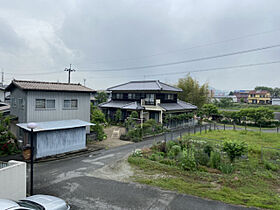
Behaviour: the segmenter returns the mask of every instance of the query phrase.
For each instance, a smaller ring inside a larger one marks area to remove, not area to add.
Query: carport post
[[[34,144],[33,139],[34,141],[33,137],[34,135],[33,128],[34,130],[37,126],[37,124],[35,123],[28,123],[27,127],[31,130],[30,135],[31,133],[31,140],[30,138],[31,142],[30,141],[31,149],[31,163],[30,167],[31,165],[30,172],[30,194],[32,197],[33,193],[33,172],[34,156]]]

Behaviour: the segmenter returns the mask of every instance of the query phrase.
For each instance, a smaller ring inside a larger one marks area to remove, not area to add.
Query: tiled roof
[[[163,83],[158,80],[150,80],[146,81],[131,81],[127,83],[121,84],[107,89],[107,90],[112,91],[141,91],[145,90],[160,91],[166,91],[179,92],[183,91],[179,88],[177,88],[167,84]]]
[[[6,91],[8,91],[14,86],[15,86],[24,90],[37,90],[56,91],[61,91],[80,92],[95,92],[95,91],[80,84],[75,84],[69,83],[71,84],[66,83],[50,82],[29,81],[19,80],[13,80],[10,85],[6,88]]]
[[[160,106],[167,111],[186,110],[194,110],[198,108],[196,106],[186,102],[179,100],[178,99],[177,103],[162,103],[158,105]]]
[[[269,93],[269,92],[265,90],[259,91],[257,91],[253,90],[248,93],[250,94],[265,94]]]

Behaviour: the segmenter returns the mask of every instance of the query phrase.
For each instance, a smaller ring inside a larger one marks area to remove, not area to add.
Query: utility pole
[[[65,68],[64,72],[65,71],[68,71],[68,84],[70,84],[70,76],[71,72],[75,72],[76,70],[71,68],[72,65],[70,63],[70,68]]]
[[[4,72],[2,70],[2,87],[4,87]]]

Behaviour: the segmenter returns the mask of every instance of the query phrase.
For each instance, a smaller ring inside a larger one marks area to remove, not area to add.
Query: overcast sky
[[[49,0],[45,1],[37,0],[2,0],[0,10],[0,69],[5,72],[5,83],[9,83],[13,78],[31,80],[67,82],[67,73],[63,71],[71,62],[77,71],[72,74],[72,82],[83,83],[86,78],[86,86],[96,89],[105,89],[111,86],[131,80],[145,80],[158,79],[166,83],[174,84],[188,73],[175,74],[171,72],[186,72],[196,70],[267,62],[280,60],[280,47],[254,52],[214,59],[155,68],[135,69],[124,71],[95,71],[102,70],[121,69],[125,68],[167,63],[217,55],[280,44],[280,0],[150,0]],[[211,87],[224,90],[249,89],[259,85],[264,85],[273,87],[280,86],[280,63],[245,68],[189,73],[201,83],[208,82]]]

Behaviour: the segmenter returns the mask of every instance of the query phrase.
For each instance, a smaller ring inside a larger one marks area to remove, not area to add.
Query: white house
[[[272,98],[272,105],[280,105],[280,98]]]
[[[17,121],[13,124],[19,123],[38,122],[52,121],[71,120],[76,119],[88,122],[90,121],[90,94],[95,91],[80,84],[74,84],[51,82],[25,81],[19,80],[13,80],[6,90],[10,92],[10,114],[17,117]],[[15,125],[14,131],[15,135],[19,137],[21,135]],[[89,132],[89,127],[87,127],[87,132]]]

